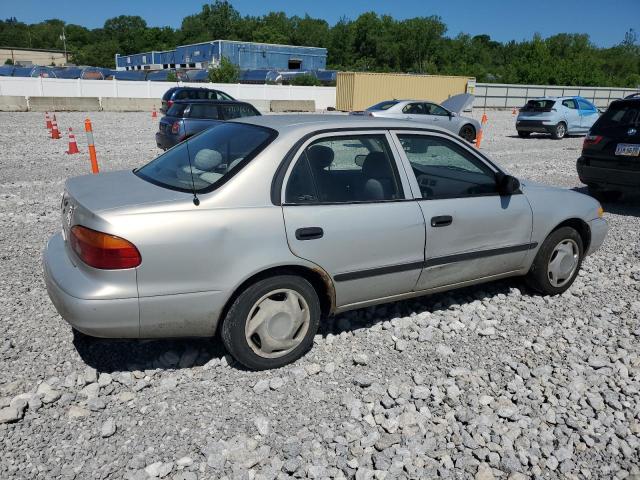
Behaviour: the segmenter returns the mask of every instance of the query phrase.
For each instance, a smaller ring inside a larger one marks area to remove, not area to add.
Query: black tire
[[[528,131],[524,131],[518,130],[517,132],[519,137],[522,138],[529,138],[531,134],[532,133]]]
[[[565,137],[567,133],[567,127],[565,123],[563,122],[559,122],[554,128],[552,132],[551,133],[552,138],[558,140],[559,140]]]
[[[476,129],[471,125],[470,124],[466,124],[460,129],[459,136],[465,140],[470,143],[473,143],[476,139]]]
[[[312,346],[314,336],[317,332],[321,316],[321,308],[317,293],[312,285],[304,278],[293,275],[279,275],[258,281],[245,289],[235,300],[229,309],[223,321],[221,329],[221,337],[226,348],[229,352],[239,363],[252,370],[262,370],[278,368],[293,362],[305,354]],[[301,342],[291,351],[279,357],[269,358],[257,354],[249,343],[245,330],[251,311],[259,300],[270,293],[282,289],[290,289],[302,296],[309,309],[309,322],[307,330]]]
[[[539,293],[546,295],[557,295],[562,293],[568,289],[574,281],[580,269],[584,254],[584,247],[581,236],[574,228],[568,227],[561,227],[551,233],[545,240],[540,248],[528,273],[525,278],[526,283],[534,290]],[[548,266],[555,249],[558,245],[567,240],[574,241],[578,248],[578,262],[572,274],[562,286],[554,286],[549,279]]]

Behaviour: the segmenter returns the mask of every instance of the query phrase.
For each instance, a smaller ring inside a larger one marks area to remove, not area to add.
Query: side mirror
[[[458,114],[455,112],[449,112],[449,117],[457,117]]]
[[[511,195],[519,191],[520,187],[520,183],[518,179],[510,175],[501,175],[497,181],[497,187],[499,195]]]

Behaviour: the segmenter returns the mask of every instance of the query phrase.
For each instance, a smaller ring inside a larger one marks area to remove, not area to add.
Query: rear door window
[[[566,99],[562,101],[562,105],[570,109],[574,109],[574,110],[578,109],[578,107],[576,101],[573,99]]]
[[[207,104],[192,104],[189,113],[189,118],[206,119],[219,119],[219,111],[217,105]]]
[[[384,135],[354,135],[346,136],[321,138],[308,146],[298,160],[291,173],[285,193],[286,202],[290,204],[305,203],[339,203],[388,201],[402,199],[404,195],[394,158]]]
[[[411,103],[406,105],[403,109],[403,113],[405,114],[416,115],[423,115],[427,113],[425,109],[425,105],[422,103]]]

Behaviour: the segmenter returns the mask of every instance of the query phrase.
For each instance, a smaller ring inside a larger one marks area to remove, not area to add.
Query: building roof
[[[9,50],[28,51],[39,52],[56,53],[65,54],[65,50],[47,49],[38,49],[32,48],[16,47],[4,46],[0,46],[0,50]],[[70,54],[71,53],[68,49],[66,54]]]

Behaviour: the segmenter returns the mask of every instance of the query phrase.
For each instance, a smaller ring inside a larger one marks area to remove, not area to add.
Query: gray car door
[[[418,203],[411,200],[411,192],[406,174],[398,165],[398,155],[388,133],[383,131],[325,133],[308,140],[297,153],[285,177],[282,195],[283,212],[287,237],[291,251],[297,256],[310,261],[324,269],[333,279],[336,292],[337,307],[412,291],[418,279],[424,259],[424,219]]]
[[[398,132],[394,134],[397,147],[401,149],[411,185],[425,218],[426,237],[425,250],[425,265],[415,290],[423,290],[445,286],[450,286],[469,281],[497,276],[522,269],[527,253],[534,247],[531,243],[532,223],[532,210],[525,196],[520,193],[509,196],[499,196],[496,187],[496,169],[461,142],[439,134],[417,134],[413,132]]]

